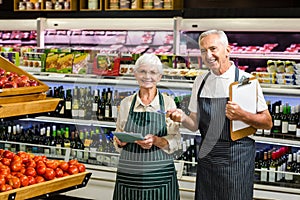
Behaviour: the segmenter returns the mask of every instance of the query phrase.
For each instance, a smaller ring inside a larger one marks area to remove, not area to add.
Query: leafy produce
[[[14,189],[40,183],[62,177],[68,176],[74,174],[85,172],[86,169],[84,164],[80,163],[76,160],[71,160],[67,162],[66,161],[49,159],[45,156],[36,156],[32,154],[21,151],[17,153],[12,152],[7,150],[0,149],[0,192],[8,191]]]

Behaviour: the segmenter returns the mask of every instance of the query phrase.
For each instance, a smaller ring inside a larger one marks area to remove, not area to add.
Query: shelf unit
[[[65,5],[61,5],[63,8],[55,9],[55,8],[51,1],[41,0],[42,1],[36,0],[32,0],[24,2],[25,1],[19,0],[14,0],[14,9],[13,7],[14,12],[26,12],[31,11],[35,12],[48,11],[57,11],[61,12],[70,11],[76,11],[77,9],[77,0],[73,0],[65,1],[63,4]],[[48,2],[51,3],[52,9],[47,8],[47,5],[46,5]],[[31,6],[27,6],[27,4],[29,5]],[[38,6],[35,5],[38,4]],[[64,8],[65,6],[67,8]]]

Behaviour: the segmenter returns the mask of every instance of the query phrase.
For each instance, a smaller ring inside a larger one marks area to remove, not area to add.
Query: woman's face
[[[157,83],[160,81],[162,76],[157,68],[158,67],[152,66],[142,65],[144,66],[141,66],[136,70],[134,74],[136,79],[137,80],[140,87],[140,88],[149,89],[153,88],[154,87],[156,88]]]

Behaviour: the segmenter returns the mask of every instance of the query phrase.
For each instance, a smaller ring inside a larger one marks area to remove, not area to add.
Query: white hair
[[[227,47],[229,43],[228,44],[228,40],[227,36],[224,31],[220,30],[210,30],[206,31],[200,34],[202,35],[199,36],[199,40],[198,41],[200,46],[200,41],[205,37],[209,35],[215,34],[219,36],[222,44],[225,46],[223,47]]]
[[[158,70],[160,74],[163,74],[163,66],[161,61],[158,56],[157,56],[154,54],[146,53],[139,57],[135,63],[134,71],[136,71],[139,67],[144,66],[155,66]]]

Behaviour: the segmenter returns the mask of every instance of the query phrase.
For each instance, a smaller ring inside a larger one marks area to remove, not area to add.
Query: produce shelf
[[[89,180],[92,173],[88,172],[84,172],[73,175],[70,175],[65,177],[59,178],[28,186],[0,193],[0,199],[3,200],[18,200],[31,199],[37,197],[44,197],[42,196],[48,197],[52,194],[57,194],[63,192],[80,188],[86,186]]]
[[[61,99],[57,98],[44,98],[46,99],[39,100],[27,101],[12,103],[6,103],[0,104],[0,118],[4,118],[11,117],[26,115],[41,113],[50,112],[55,110],[58,104]]]

